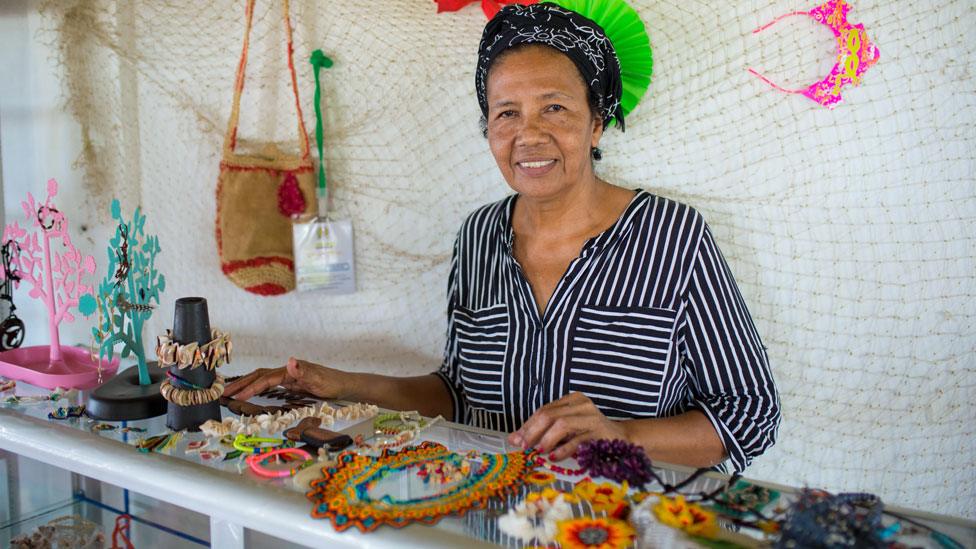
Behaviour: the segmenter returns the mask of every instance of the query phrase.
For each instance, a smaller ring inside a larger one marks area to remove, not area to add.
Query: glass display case
[[[47,417],[56,407],[84,403],[84,394],[75,394],[67,400],[0,404],[0,502],[0,545],[7,546],[11,540],[61,516],[78,516],[99,526],[109,547],[119,521],[129,517],[128,536],[134,546],[171,547],[267,547],[312,546],[345,547],[439,547],[522,546],[497,530],[497,519],[512,499],[471,511],[461,517],[446,517],[433,526],[412,524],[402,528],[382,527],[365,534],[353,529],[337,533],[328,520],[311,518],[312,504],[291,478],[267,479],[256,476],[239,460],[204,460],[199,453],[186,452],[189,443],[206,439],[202,433],[186,433],[166,454],[141,452],[131,444],[140,437],[166,433],[165,416],[139,421],[110,423],[114,428],[98,429],[99,423],[86,417],[58,420]],[[504,435],[442,421],[423,432],[423,439],[441,443],[457,452],[509,452]],[[903,510],[910,518],[934,526],[969,547],[976,546],[976,524],[959,519]],[[722,486],[728,477],[708,472],[687,489],[698,492]],[[693,472],[687,468],[666,466],[656,470],[665,482],[677,483]],[[329,429],[337,431],[362,429],[361,421],[339,421]],[[44,395],[48,392],[18,383],[17,395]],[[795,489],[759,482],[783,494],[784,500],[793,497]],[[560,477],[561,488],[571,488],[574,478]],[[916,540],[920,546],[939,546],[925,539]],[[412,490],[407,482],[399,489]]]

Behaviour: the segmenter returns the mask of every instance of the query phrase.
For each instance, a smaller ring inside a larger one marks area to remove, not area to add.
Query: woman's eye
[[[510,118],[514,116],[516,114],[514,110],[508,110],[500,113],[499,112],[498,118]]]
[[[554,104],[547,107],[547,110],[551,112],[557,112],[564,111],[565,109],[562,105],[556,104]]]

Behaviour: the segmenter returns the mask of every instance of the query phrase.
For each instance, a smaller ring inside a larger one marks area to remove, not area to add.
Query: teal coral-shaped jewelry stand
[[[131,420],[158,416],[166,413],[166,403],[160,394],[160,384],[165,378],[165,374],[147,363],[143,337],[144,325],[160,302],[160,295],[165,289],[165,277],[157,270],[156,259],[161,249],[158,237],[145,232],[146,217],[138,207],[129,221],[123,218],[119,201],[114,199],[111,205],[112,218],[117,222],[116,231],[107,248],[108,269],[98,288],[96,301],[98,316],[97,325],[91,330],[101,358],[113,359],[116,347],[121,345],[120,358],[135,357],[136,365],[122,372],[112,380],[98,388],[89,398],[88,411],[90,416],[106,420]]]

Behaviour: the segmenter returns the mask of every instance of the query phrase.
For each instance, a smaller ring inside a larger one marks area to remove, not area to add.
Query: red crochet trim
[[[223,262],[222,232],[220,228],[220,211],[222,179],[218,178],[218,183],[216,192],[217,198],[217,212],[215,218],[215,231],[218,247],[218,254],[221,258],[221,270],[227,276],[239,269],[249,267],[259,267],[277,263],[283,265],[291,271],[294,272],[294,261],[289,259],[280,257],[269,257],[255,258],[243,261]],[[248,292],[263,296],[273,296],[285,294],[288,290],[277,284],[265,283],[245,288]]]
[[[287,293],[286,289],[279,285],[270,283],[261,284],[247,287],[245,291],[264,296],[272,296],[281,295]]]

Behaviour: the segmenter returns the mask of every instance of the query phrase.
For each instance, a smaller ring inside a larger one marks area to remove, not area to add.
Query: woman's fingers
[[[551,460],[556,461],[574,456],[579,445],[585,441],[595,439],[627,439],[626,433],[621,423],[609,419],[594,407],[592,409],[588,408],[584,414],[569,419],[575,429],[572,435],[561,438],[551,451]]]
[[[246,400],[264,391],[280,385],[289,390],[306,392],[322,398],[337,398],[333,377],[339,373],[317,364],[291,357],[285,366],[272,369],[260,368],[225,386],[224,395],[241,400]]]
[[[558,461],[569,458],[574,456],[579,445],[585,441],[594,438],[590,432],[583,432],[565,440],[551,451],[550,456],[551,461]]]
[[[539,451],[545,454],[553,454],[556,449],[570,440],[578,436],[587,431],[587,417],[578,415],[564,415],[555,419],[536,445]],[[563,459],[552,455],[552,460]]]
[[[586,440],[597,438],[625,438],[619,424],[606,418],[588,397],[580,393],[571,393],[558,400],[541,407],[519,430],[509,436],[509,442],[522,448],[535,447],[541,452],[550,454],[552,460],[556,461],[571,457],[580,443]]]
[[[246,385],[237,390],[234,398],[241,400],[246,400],[264,391],[282,384],[286,380],[287,373],[285,368],[278,368],[271,370],[267,370],[262,374],[253,379]],[[245,381],[245,378],[239,381]]]
[[[296,392],[307,392],[302,384],[301,384],[296,380],[289,378],[291,377],[286,376],[286,379],[282,380],[281,386],[286,390]]]
[[[285,367],[286,370],[290,376],[297,381],[301,381],[305,372],[305,366],[309,364],[308,362],[300,360],[294,357],[290,357]]]
[[[540,408],[515,432],[509,436],[509,443],[523,448],[537,447],[542,439],[550,429],[555,421],[566,415],[573,415],[575,407],[579,406],[578,393],[573,393],[550,403]]]
[[[303,391],[321,398],[344,398],[340,392],[344,373],[340,371],[331,369],[321,365],[292,357],[285,366],[289,378],[293,380],[296,387]]]
[[[269,370],[261,368],[253,371],[230,383],[225,386],[224,395],[229,397],[234,395],[254,381],[258,377],[259,377]]]
[[[508,438],[508,442],[513,445],[525,449],[536,446],[539,441],[548,429],[553,419],[551,411],[547,410],[543,407],[538,410],[516,431],[510,434]]]

